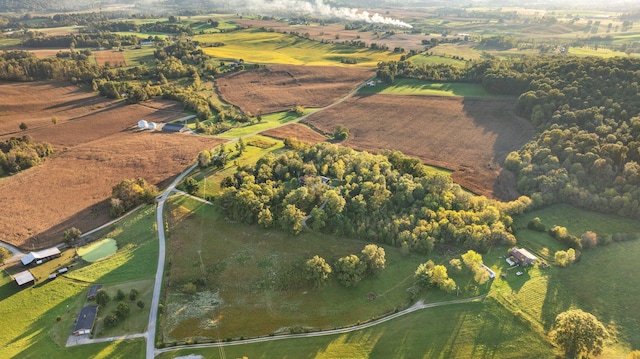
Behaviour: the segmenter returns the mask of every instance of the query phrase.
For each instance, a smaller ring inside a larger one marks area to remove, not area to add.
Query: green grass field
[[[620,57],[630,57],[627,53],[620,51],[616,51],[605,48],[599,48],[597,49],[589,47],[569,47],[568,53],[573,55],[580,56],[596,56],[605,58]]]
[[[237,138],[264,131],[287,123],[297,119],[302,116],[290,111],[289,111],[275,113],[262,115],[262,121],[258,123],[245,125],[241,127],[237,127],[216,136],[221,138],[230,139]],[[304,115],[317,111],[317,109],[305,109]]]
[[[255,344],[204,349],[186,349],[157,356],[162,359],[174,358],[179,355],[200,354],[208,358],[328,358],[506,358],[543,358],[553,357],[553,351],[550,345],[530,332],[527,325],[489,298],[480,303],[461,304],[422,310],[362,331],[324,337],[284,340]]]
[[[451,65],[459,67],[463,67],[467,64],[465,61],[454,59],[449,57],[439,56],[430,56],[419,54],[420,55],[413,56],[409,58],[409,61],[418,66],[427,65],[442,64]]]
[[[258,63],[278,63],[298,65],[356,66],[375,67],[379,61],[391,61],[398,60],[401,55],[388,52],[378,51],[337,44],[325,44],[291,35],[272,32],[265,32],[255,29],[244,30],[226,33],[198,35],[193,39],[206,43],[222,42],[226,45],[219,47],[210,47],[204,48],[205,53],[220,59],[242,59],[247,62]],[[341,63],[342,58],[350,58],[358,60],[356,65],[346,65]]]
[[[374,87],[366,86],[362,87],[360,92],[365,93],[391,94],[396,95],[414,95],[437,96],[451,96],[474,97],[496,97],[485,91],[481,84],[455,83],[436,83],[413,79],[397,78],[392,86],[382,83],[377,83]]]
[[[64,348],[67,338],[71,332],[76,318],[85,301],[86,294],[90,284],[95,282],[102,283],[114,288],[136,286],[147,303],[144,311],[139,311],[134,302],[131,308],[132,315],[130,323],[123,326],[122,330],[114,329],[114,333],[123,334],[129,330],[140,332],[144,330],[148,316],[148,305],[150,301],[150,286],[149,281],[155,273],[158,250],[155,222],[154,206],[149,206],[133,214],[104,232],[106,237],[113,238],[117,241],[120,248],[116,254],[106,259],[91,264],[75,258],[75,250],[64,251],[62,257],[45,263],[31,269],[37,279],[36,285],[25,289],[19,289],[9,276],[7,270],[0,272],[0,312],[3,316],[3,322],[12,324],[0,331],[0,345],[3,357],[28,358],[141,358],[144,354],[144,341],[140,340],[128,341]],[[46,279],[48,274],[64,266],[70,267],[69,272],[51,281]],[[15,273],[16,269],[10,268],[8,272]]]
[[[170,341],[190,338],[227,338],[248,337],[287,332],[292,328],[326,329],[353,324],[387,314],[398,308],[404,308],[410,301],[408,290],[413,284],[413,274],[418,265],[426,261],[426,256],[400,253],[399,249],[386,247],[387,268],[376,277],[367,278],[353,288],[346,288],[334,281],[321,289],[305,284],[292,284],[287,281],[296,265],[317,254],[332,263],[340,257],[350,254],[359,254],[366,242],[306,232],[296,237],[277,230],[265,230],[255,226],[246,226],[228,222],[216,207],[208,206],[187,197],[172,199],[170,210],[174,219],[170,222],[168,294],[163,324],[164,339]],[[452,300],[456,295],[434,290],[424,294],[429,301]],[[466,290],[468,279],[466,273],[451,274],[459,283],[465,296],[478,294]],[[184,295],[180,291],[185,283],[200,283],[198,295]],[[191,308],[198,304],[207,310],[189,312],[183,308]],[[443,260],[436,256],[435,261]]]
[[[110,238],[106,238],[99,241],[94,242],[86,246],[79,248],[77,252],[79,256],[81,256],[83,260],[87,262],[92,263],[116,253],[117,249],[117,243],[114,239]]]

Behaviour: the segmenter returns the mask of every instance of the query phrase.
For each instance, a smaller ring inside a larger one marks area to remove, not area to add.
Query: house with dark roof
[[[510,259],[516,263],[522,266],[526,266],[535,264],[537,262],[538,258],[525,249],[521,248],[514,248],[509,251]]]
[[[89,290],[87,297],[88,300],[92,300],[95,299],[98,290],[99,290],[104,286],[99,284],[97,285],[92,285]]]
[[[17,273],[17,274],[14,275],[14,279],[16,282],[18,286],[23,288],[35,284],[35,278],[32,273],[28,270]]]
[[[74,335],[90,334],[93,328],[98,311],[98,305],[89,305],[91,306],[86,306],[81,310],[80,314],[77,319],[73,332]]]
[[[24,266],[27,266],[33,264],[40,264],[49,260],[60,257],[61,253],[58,247],[50,248],[35,252],[31,252],[21,258],[21,261]]]

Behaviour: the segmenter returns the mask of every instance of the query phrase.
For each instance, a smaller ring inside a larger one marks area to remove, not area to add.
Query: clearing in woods
[[[100,66],[114,67],[117,66],[126,66],[126,61],[123,52],[115,50],[104,50],[100,51],[94,51],[93,53],[96,59],[96,63]]]

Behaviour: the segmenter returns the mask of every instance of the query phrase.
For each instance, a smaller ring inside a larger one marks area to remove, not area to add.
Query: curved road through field
[[[230,342],[220,342],[186,345],[160,349],[156,349],[155,353],[158,354],[184,349],[208,348],[213,347],[220,347],[247,344],[286,339],[303,338],[316,337],[340,334],[356,331],[372,327],[399,317],[409,314],[418,310],[448,305],[467,303],[481,300],[487,295],[485,294],[479,296],[457,300],[444,302],[438,302],[425,304],[422,300],[417,302],[413,305],[406,309],[376,320],[355,326],[331,330],[315,332],[272,336],[241,340]]]

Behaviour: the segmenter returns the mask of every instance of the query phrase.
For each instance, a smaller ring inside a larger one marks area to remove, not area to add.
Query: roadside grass
[[[74,248],[63,252],[61,257],[30,269],[38,279],[34,286],[20,290],[7,274],[17,272],[19,268],[10,268],[0,273],[0,312],[3,316],[3,323],[10,323],[0,334],[0,345],[3,357],[30,358],[85,358],[89,357],[102,358],[122,358],[143,357],[145,348],[142,340],[108,343],[65,348],[66,340],[71,333],[78,314],[84,304],[88,287],[93,283],[116,284],[114,288],[134,285],[139,286],[141,296],[150,297],[150,280],[155,273],[158,249],[154,223],[154,206],[147,206],[99,234],[95,238],[107,237],[117,239],[119,246],[119,252],[104,260],[89,264],[76,257]],[[131,323],[137,333],[144,331],[150,299],[144,299],[146,307],[142,312],[133,303]],[[53,280],[47,280],[47,275],[62,267],[70,267],[69,272]],[[139,280],[146,281],[148,289],[143,290],[143,284],[130,283]]]
[[[274,113],[262,115],[262,121],[252,124],[247,124],[240,127],[236,127],[230,130],[215,136],[221,138],[230,139],[237,138],[264,131],[276,127],[280,126],[300,118],[301,116],[294,112],[290,111],[285,111]],[[305,109],[304,115],[317,111],[317,109]]]
[[[464,358],[478,357],[497,358],[553,357],[553,348],[540,337],[531,334],[526,324],[491,299],[486,299],[481,303],[466,303],[425,309],[364,330],[338,335],[275,341],[252,344],[228,346],[223,348],[185,349],[159,355],[160,359],[174,358],[179,355],[200,354],[207,358],[243,357],[262,358],[269,352],[269,357],[292,358]]]
[[[320,255],[332,264],[339,258],[349,254],[359,254],[366,242],[309,232],[294,236],[275,229],[268,230],[229,222],[217,207],[203,204],[187,197],[172,198],[168,208],[171,217],[169,247],[166,312],[163,316],[163,335],[166,342],[191,338],[227,338],[250,337],[304,330],[330,329],[354,324],[392,313],[407,306],[412,298],[408,291],[413,285],[413,275],[417,266],[427,260],[425,256],[414,254],[402,254],[398,248],[386,247],[387,268],[377,276],[366,278],[354,288],[346,288],[333,279],[324,287],[316,288],[306,283],[293,280],[300,264],[315,255]],[[455,296],[434,289],[421,294],[429,301],[452,300]],[[468,274],[462,273],[454,277],[460,282],[463,296],[473,296],[481,292],[467,290]],[[191,296],[181,293],[186,283],[197,283],[199,293]],[[201,303],[203,311],[186,315],[179,308],[193,307],[192,303]],[[208,306],[202,304],[202,296],[208,296]],[[437,256],[430,257],[437,262],[445,261]],[[177,308],[175,314],[169,308]]]
[[[436,83],[415,79],[397,78],[391,86],[383,83],[378,83],[374,86],[363,86],[360,90],[361,93],[374,93],[381,94],[404,95],[442,96],[484,97],[497,97],[494,95],[490,94],[483,88],[481,84],[451,83]]]
[[[255,29],[250,29],[217,34],[194,35],[194,40],[206,43],[222,42],[226,45],[219,47],[207,47],[203,49],[205,53],[220,59],[242,59],[247,62],[258,63],[278,63],[299,65],[354,66],[375,67],[379,61],[391,61],[398,60],[401,55],[388,52],[372,50],[367,48],[357,48],[347,45],[323,43],[302,38],[292,35],[262,31]],[[342,58],[355,59],[358,63],[354,65],[346,65],[341,62]]]

